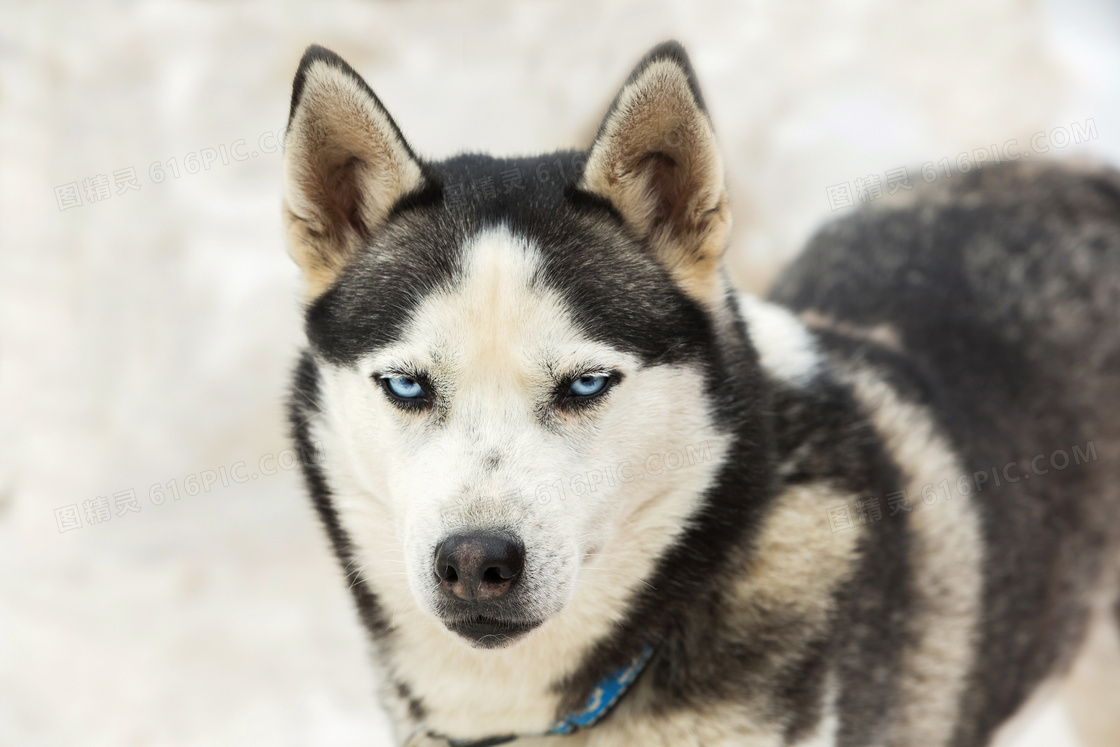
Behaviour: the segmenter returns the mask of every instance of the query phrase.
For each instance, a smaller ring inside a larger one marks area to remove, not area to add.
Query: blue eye
[[[569,389],[570,393],[576,396],[583,397],[589,397],[600,393],[605,389],[610,377],[607,374],[597,375],[588,374],[580,377],[572,382]]]
[[[416,399],[421,397],[425,394],[423,388],[416,379],[405,376],[390,376],[383,379],[387,388],[393,395],[402,399]]]

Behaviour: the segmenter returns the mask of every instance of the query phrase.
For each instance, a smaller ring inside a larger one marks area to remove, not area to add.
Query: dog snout
[[[516,584],[523,570],[525,557],[523,544],[513,537],[489,533],[450,536],[437,547],[434,560],[434,571],[444,592],[461,600],[470,602],[494,600],[503,596]]]

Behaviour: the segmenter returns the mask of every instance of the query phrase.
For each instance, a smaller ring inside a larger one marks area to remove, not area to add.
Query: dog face
[[[308,291],[307,329],[318,380],[314,438],[324,446],[333,501],[362,571],[394,616],[428,615],[475,647],[500,647],[575,607],[584,610],[624,596],[686,524],[712,474],[703,468],[724,443],[714,406],[716,340],[724,317],[726,289],[718,266],[729,224],[719,158],[691,71],[679,47],[664,45],[645,59],[620,93],[589,152],[530,159],[459,157],[439,164],[419,161],[363,80],[335,55],[315,47],[308,51],[297,75],[285,154],[285,215],[291,252],[304,271]],[[512,172],[527,177],[517,190],[481,192],[462,202],[448,199],[447,186],[465,181],[498,183]],[[568,182],[532,180],[537,164],[565,157],[582,168]]]

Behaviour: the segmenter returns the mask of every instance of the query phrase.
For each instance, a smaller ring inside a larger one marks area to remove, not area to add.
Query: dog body
[[[291,409],[294,438],[322,458],[305,464],[306,481],[369,631],[400,740],[411,745],[483,744],[660,745],[901,745],[978,747],[999,741],[1030,697],[1069,670],[1094,620],[1105,649],[1115,634],[1120,484],[1120,177],[1107,171],[1046,166],[990,168],[826,227],[778,281],[770,302],[733,292],[720,265],[730,225],[721,164],[700,93],[683,49],[669,43],[652,50],[626,82],[589,150],[521,159],[463,156],[436,163],[419,160],[362,78],[336,56],[313,46],[297,72],[286,146],[285,218],[291,251],[306,277],[308,347],[297,370]],[[589,703],[599,721],[561,736],[543,736]]]

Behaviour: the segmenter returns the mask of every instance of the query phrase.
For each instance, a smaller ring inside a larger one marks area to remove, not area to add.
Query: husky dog
[[[465,154],[437,162],[419,157],[365,81],[334,53],[312,46],[297,69],[286,138],[284,219],[290,251],[305,275],[307,345],[295,377],[290,417],[297,444],[321,455],[305,464],[306,482],[370,636],[399,742],[406,745],[723,746],[968,747],[1007,743],[1055,684],[1081,683],[1068,707],[1090,744],[1114,745],[1120,657],[1115,614],[1120,580],[1120,176],[1107,170],[1019,162],[901,191],[905,198],[827,225],[778,280],[768,301],[735,292],[721,263],[731,224],[723,167],[696,78],[680,44],[653,48],[623,85],[588,150],[517,159]]]

